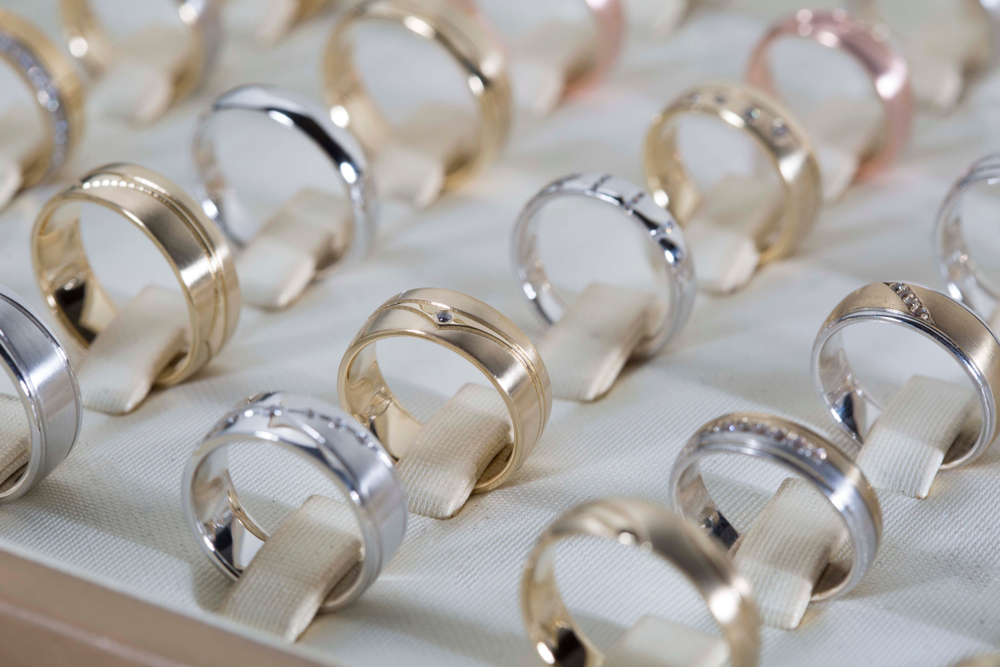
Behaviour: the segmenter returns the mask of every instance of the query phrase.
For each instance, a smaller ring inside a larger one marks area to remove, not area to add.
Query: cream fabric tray
[[[798,257],[765,268],[742,293],[726,298],[699,297],[690,324],[677,341],[650,363],[629,369],[606,398],[589,406],[557,401],[546,433],[525,466],[504,489],[472,499],[456,519],[443,522],[412,516],[405,544],[379,580],[352,608],[318,619],[296,648],[348,667],[384,665],[528,665],[536,660],[522,625],[517,591],[523,560],[536,536],[560,513],[586,500],[627,494],[666,504],[669,467],[688,436],[707,419],[738,409],[773,411],[811,424],[847,447],[815,397],[809,373],[811,343],[823,319],[843,296],[868,282],[901,279],[941,288],[928,239],[933,216],[952,182],[972,160],[1000,145],[1000,75],[988,76],[950,118],[920,116],[911,148],[901,163],[880,179],[853,187],[841,202],[825,210]],[[82,438],[68,460],[30,496],[0,510],[0,545],[100,583],[199,619],[209,619],[229,583],[199,551],[180,513],[179,484],[186,458],[213,422],[237,401],[263,389],[287,389],[335,400],[335,370],[355,330],[381,301],[409,287],[438,286],[461,290],[497,307],[535,337],[542,331],[513,278],[508,251],[513,221],[522,204],[549,180],[577,171],[606,171],[642,184],[641,147],[651,116],[687,86],[709,79],[740,79],[748,53],[769,18],[707,10],[670,39],[638,35],[630,42],[617,73],[601,89],[568,104],[547,120],[521,124],[504,158],[472,184],[425,212],[408,213],[390,207],[374,251],[359,267],[311,288],[299,303],[279,314],[245,309],[235,338],[208,368],[184,385],[154,394],[135,413],[119,418],[88,411]],[[814,665],[942,666],[1000,645],[1000,534],[992,524],[998,507],[1000,449],[995,447],[973,467],[940,475],[927,501],[881,494],[886,530],[879,557],[864,582],[846,599],[812,606],[798,631],[763,630],[762,666]],[[195,181],[188,148],[197,115],[213,96],[240,83],[276,83],[321,98],[317,62],[331,21],[327,17],[304,27],[275,51],[259,51],[235,35],[203,91],[150,129],[137,131],[94,117],[70,174],[110,161],[133,161],[158,170],[190,190]],[[604,647],[645,613],[656,613],[710,632],[713,628],[700,602],[676,575],[623,549],[569,548],[562,565],[568,601]],[[35,213],[56,186],[23,194],[0,218],[0,280],[42,310],[29,259],[28,240]],[[739,521],[759,509],[781,479],[746,466],[718,469],[715,480]],[[5,7],[24,14],[58,37],[55,0],[5,0]],[[296,484],[288,468],[257,469],[260,492]]]

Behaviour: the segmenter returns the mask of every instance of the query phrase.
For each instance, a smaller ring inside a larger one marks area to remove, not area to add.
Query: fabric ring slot
[[[610,651],[603,662],[603,667],[722,667],[729,664],[729,648],[722,638],[654,616],[643,616]]]
[[[23,162],[30,158],[40,144],[45,143],[45,134],[34,109],[26,105],[18,104],[5,110],[0,118],[0,210],[6,208],[23,186]]]
[[[589,26],[563,21],[548,21],[531,31],[513,51],[511,63],[511,79],[514,97],[520,107],[532,117],[545,117],[552,113],[559,105],[567,91],[567,83],[589,69],[593,59],[594,37]],[[552,39],[553,35],[558,35],[560,39]]]
[[[0,493],[7,491],[20,479],[20,473],[29,462],[30,454],[30,433],[25,422],[24,409],[23,405],[19,398],[0,394]]]
[[[834,97],[826,101],[802,116],[803,123],[808,127],[812,136],[821,177],[824,202],[828,204],[838,201],[856,179],[863,161],[878,145],[882,128],[885,123],[880,105],[875,100]]]

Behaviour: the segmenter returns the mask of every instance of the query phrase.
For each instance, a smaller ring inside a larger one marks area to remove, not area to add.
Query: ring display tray
[[[591,405],[555,400],[548,427],[524,466],[500,489],[472,496],[455,518],[443,521],[411,514],[405,543],[374,585],[351,607],[318,617],[295,645],[229,624],[216,612],[232,583],[200,551],[181,513],[180,486],[186,460],[218,418],[248,396],[264,390],[288,390],[336,403],[336,369],[358,327],[384,300],[405,289],[428,286],[460,290],[497,308],[534,340],[545,333],[511,275],[510,237],[522,204],[555,176],[594,168],[642,183],[641,144],[652,117],[691,84],[740,75],[751,47],[773,15],[749,17],[720,10],[700,11],[674,40],[634,35],[616,74],[585,96],[560,107],[550,119],[523,129],[496,164],[428,210],[389,211],[369,257],[335,279],[317,283],[281,314],[245,308],[234,338],[209,365],[181,386],[153,391],[139,409],[122,417],[86,410],[81,439],[65,462],[30,494],[0,508],[0,636],[4,636],[4,664],[37,665],[68,654],[80,665],[335,665],[339,667],[508,667],[541,664],[523,626],[517,590],[525,559],[539,533],[567,509],[594,499],[627,495],[667,506],[669,467],[692,433],[708,420],[733,410],[773,411],[808,424],[854,455],[858,449],[838,430],[815,395],[810,372],[812,342],[826,316],[845,295],[870,282],[900,279],[942,288],[929,242],[934,213],[959,172],[1000,140],[989,96],[971,95],[961,112],[949,118],[921,118],[912,145],[897,165],[873,181],[858,183],[823,213],[795,255],[762,267],[743,291],[729,296],[698,295],[689,324],[666,353],[625,369],[607,396]],[[943,471],[924,501],[880,491],[885,530],[877,562],[847,598],[811,604],[797,631],[763,629],[761,667],[816,665],[904,665],[944,667],[1000,644],[1000,557],[981,521],[998,510],[1000,446],[966,469]],[[201,91],[140,135],[95,117],[74,166],[75,173],[112,159],[145,162],[192,192],[195,179],[189,148],[196,116],[219,92],[250,81],[271,81],[319,97],[318,60],[331,20],[320,16],[275,49],[260,53],[247,44],[228,42],[222,67]],[[595,555],[569,545],[559,576],[566,602],[607,653],[642,616],[654,615],[704,633],[717,633],[701,601],[670,568],[612,545]],[[35,213],[66,182],[26,192],[0,215],[0,280],[44,313],[27,249]],[[782,481],[744,467],[721,468],[705,478],[732,522],[742,527],[762,509]],[[293,465],[252,469],[246,484],[264,509],[257,518],[272,527],[295,507],[285,492],[323,490],[304,483]],[[11,0],[4,5],[59,36],[53,2]],[[595,238],[559,237],[557,251],[586,264]],[[627,268],[610,264],[588,280],[612,280]],[[413,386],[392,386],[408,406]],[[421,378],[400,366],[390,377]],[[981,83],[987,90],[999,83],[994,72]]]

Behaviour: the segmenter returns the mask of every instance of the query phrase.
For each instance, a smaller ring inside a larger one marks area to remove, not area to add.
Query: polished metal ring
[[[659,351],[684,328],[693,307],[696,290],[693,260],[688,250],[680,227],[669,212],[660,206],[642,189],[623,179],[601,174],[575,174],[549,184],[526,204],[517,221],[513,238],[514,263],[525,294],[548,325],[557,322],[566,310],[567,303],[555,290],[548,277],[538,250],[539,211],[554,199],[566,196],[580,196],[595,199],[612,205],[635,223],[646,240],[652,269],[659,286],[659,295],[664,306],[670,306],[656,331],[640,344],[635,352],[637,356],[649,356]]]
[[[812,356],[813,381],[818,395],[842,430],[862,444],[882,411],[884,404],[862,385],[846,354],[841,333],[847,327],[860,322],[878,322],[896,325],[917,333],[934,342],[956,360],[971,380],[981,406],[981,426],[978,438],[971,446],[963,440],[957,441],[945,455],[941,469],[958,467],[971,463],[986,451],[998,435],[998,392],[1000,388],[1000,344],[985,322],[965,305],[935,290],[912,284],[892,282],[871,284],[848,295],[833,311],[823,325],[815,340]]]
[[[69,454],[80,433],[83,413],[80,390],[64,349],[50,330],[22,299],[7,287],[0,285],[0,359],[24,407],[30,434],[30,448],[25,462],[0,482],[0,502],[7,502],[22,496],[58,467]]]
[[[777,464],[798,475],[816,487],[836,509],[845,525],[853,545],[852,555],[841,561],[831,561],[812,592],[812,601],[832,599],[843,596],[857,586],[875,560],[882,532],[882,514],[877,496],[858,466],[825,438],[799,424],[770,415],[741,411],[715,419],[702,426],[683,448],[672,469],[670,485],[674,509],[696,522],[728,548],[732,548],[741,535],[720,511],[704,483],[700,468],[701,459],[718,454],[739,454],[763,459]]]
[[[320,469],[340,491],[354,512],[360,526],[364,545],[361,566],[351,573],[353,581],[339,585],[321,607],[322,611],[335,611],[357,599],[377,578],[382,569],[390,562],[403,540],[406,528],[406,499],[389,455],[373,436],[336,407],[319,400],[287,393],[268,392],[247,399],[222,419],[210,432],[188,461],[182,482],[182,502],[187,521],[202,549],[219,568],[233,579],[238,579],[269,535],[250,515],[242,504],[228,470],[228,453],[231,446],[255,442],[274,444],[302,457]]]
[[[959,179],[948,194],[936,218],[933,236],[939,267],[950,295],[968,306],[984,317],[989,318],[1000,302],[1000,288],[981,270],[969,251],[962,229],[963,201],[969,192],[977,188],[1000,183],[1000,153],[978,159]]]
[[[654,554],[679,569],[697,589],[707,604],[709,612],[720,627],[730,650],[730,664],[734,667],[753,667],[758,664],[760,643],[759,617],[752,599],[748,582],[736,573],[730,561],[716,543],[682,518],[664,508],[640,500],[621,498],[603,500],[582,505],[561,516],[540,536],[527,560],[521,583],[522,614],[530,639],[544,662],[561,667],[597,667],[603,663],[604,657],[573,619],[559,593],[555,570],[556,548],[559,542],[577,536],[596,536],[629,545]]]
[[[291,92],[255,85],[237,88],[220,96],[203,116],[196,131],[193,146],[194,160],[199,179],[196,192],[206,214],[215,221],[237,248],[244,245],[250,240],[240,235],[232,219],[233,211],[226,211],[226,203],[235,197],[232,187],[227,183],[216,155],[216,143],[220,133],[225,131],[227,120],[236,112],[264,115],[281,125],[302,133],[312,141],[332,163],[348,192],[352,208],[354,223],[351,248],[343,258],[335,254],[317,271],[320,278],[364,256],[375,234],[378,204],[369,165],[363,150],[350,132],[335,125],[321,106]]]

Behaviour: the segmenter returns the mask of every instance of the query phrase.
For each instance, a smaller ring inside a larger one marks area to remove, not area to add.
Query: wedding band
[[[190,319],[190,341],[186,352],[168,365],[155,381],[158,386],[171,386],[186,380],[218,353],[236,330],[241,304],[239,285],[231,252],[221,232],[202,213],[197,203],[173,183],[155,172],[135,165],[113,164],[96,169],[46,203],[37,217],[32,234],[32,252],[37,281],[52,314],[84,350],[116,316],[118,307],[104,289],[90,267],[80,232],[81,203],[96,204],[112,210],[134,225],[154,243],[175,273],[186,301]]]
[[[597,38],[589,58],[569,72],[564,91],[564,97],[569,97],[594,85],[601,80],[613,69],[621,50],[624,38],[625,28],[624,12],[621,0],[583,0],[592,13],[597,32]]]
[[[331,117],[336,124],[352,131],[369,151],[388,142],[394,131],[390,124],[379,112],[354,67],[349,33],[356,24],[368,21],[378,21],[399,24],[420,38],[435,42],[453,56],[463,72],[469,89],[478,102],[480,116],[478,141],[475,147],[452,156],[446,166],[445,187],[450,190],[470,178],[493,160],[507,142],[511,124],[511,93],[503,48],[477,18],[461,7],[449,2],[419,4],[409,0],[364,0],[346,12],[335,28],[326,48],[324,59],[324,81]]]
[[[686,246],[682,231],[669,212],[658,205],[640,188],[623,179],[601,174],[576,174],[556,181],[548,185],[530,200],[521,212],[514,231],[514,260],[523,291],[547,323],[553,324],[561,318],[567,306],[566,301],[556,292],[549,279],[538,251],[539,211],[554,199],[566,196],[582,196],[610,204],[636,223],[639,230],[646,239],[651,265],[659,287],[659,295],[665,309],[670,306],[656,332],[640,344],[636,351],[636,356],[648,356],[657,352],[682,330],[692,311],[696,290],[693,262]]]
[[[884,124],[879,143],[862,156],[857,178],[863,178],[884,168],[898,157],[909,140],[913,117],[913,95],[907,63],[887,42],[879,38],[862,22],[847,15],[843,10],[824,11],[802,10],[794,15],[775,24],[758,43],[750,58],[747,74],[749,82],[773,94],[778,95],[772,76],[768,56],[772,44],[779,39],[796,36],[807,38],[829,48],[838,48],[853,56],[872,80],[874,90],[882,105],[884,113]]]
[[[354,221],[351,249],[342,257],[332,252],[324,265],[318,267],[318,277],[324,277],[363,256],[375,234],[378,203],[368,163],[363,151],[348,131],[336,126],[319,106],[295,94],[255,85],[238,88],[222,95],[203,116],[196,131],[194,142],[194,158],[199,177],[197,192],[204,211],[220,227],[234,246],[241,247],[250,240],[239,235],[237,225],[231,224],[234,212],[226,209],[226,203],[236,200],[236,194],[226,180],[216,156],[215,145],[233,111],[262,115],[303,134],[315,144],[331,162],[348,192]]]
[[[540,437],[551,412],[552,398],[551,384],[545,365],[528,337],[507,318],[487,304],[460,293],[439,288],[423,288],[406,291],[388,300],[372,314],[351,343],[340,365],[338,376],[338,392],[343,409],[373,433],[396,459],[402,457],[422,426],[397,400],[383,377],[376,358],[376,342],[385,338],[412,337],[435,343],[460,355],[473,364],[497,390],[507,406],[513,430],[513,445],[502,468],[477,482],[473,493],[489,491],[503,484],[525,461]]]
[[[853,545],[852,556],[841,561],[830,562],[812,593],[812,601],[833,599],[847,594],[861,581],[874,561],[882,534],[882,514],[876,494],[858,467],[849,458],[822,436],[796,423],[770,415],[740,411],[708,422],[688,441],[676,460],[671,475],[671,493],[675,510],[696,522],[728,548],[732,548],[741,535],[721,512],[705,486],[700,469],[701,459],[718,454],[739,454],[763,459],[779,465],[808,481],[822,493],[838,512],[846,527]]]
[[[701,193],[682,160],[677,144],[678,121],[682,116],[703,115],[719,119],[731,127],[749,134],[764,151],[784,186],[783,213],[756,232],[755,241],[761,253],[760,264],[790,255],[813,226],[822,202],[819,167],[810,142],[797,120],[779,103],[752,87],[732,84],[707,84],[688,90],[655,118],[647,136],[645,148],[645,169],[650,191],[658,204],[671,212],[682,225],[688,224],[701,204]]]
[[[186,97],[195,90],[216,62],[222,42],[221,7],[222,0],[167,0],[175,5],[180,19],[186,27],[189,34],[188,46],[183,59],[172,73],[173,79],[172,102],[176,102]],[[90,5],[89,0],[60,0],[60,5],[63,25],[70,51],[93,77],[100,78],[113,66],[119,54],[114,36],[103,26]]]
[[[4,472],[6,477],[0,480],[0,502],[8,502],[24,495],[60,465],[70,452],[80,434],[83,412],[80,391],[65,352],[55,336],[23,300],[7,287],[0,285],[0,359],[24,407],[30,436],[30,443],[26,458],[17,459]]]
[[[939,267],[951,297],[963,303],[984,317],[989,318],[1000,302],[1000,288],[981,269],[970,253],[962,231],[963,202],[967,194],[973,189],[1000,183],[1000,155],[990,155],[975,162],[957,181],[947,196],[936,218],[933,236]]]
[[[979,437],[973,445],[953,446],[945,455],[941,469],[960,467],[972,462],[986,451],[998,435],[998,405],[997,390],[1000,386],[1000,344],[982,319],[966,306],[937,291],[917,285],[893,282],[871,284],[854,292],[841,301],[826,320],[817,336],[812,352],[812,368],[814,384],[821,401],[828,407],[834,419],[847,434],[862,444],[881,413],[883,403],[861,384],[845,353],[841,330],[859,322],[878,322],[896,325],[915,332],[934,342],[954,358],[970,378],[980,403],[982,420]]]
[[[375,580],[392,559],[404,539],[406,527],[406,499],[390,458],[378,441],[335,407],[315,399],[282,392],[270,392],[251,397],[235,408],[215,426],[189,460],[184,471],[182,500],[185,517],[202,549],[219,568],[233,579],[238,579],[269,535],[250,515],[242,503],[229,472],[228,454],[231,447],[254,443],[274,444],[314,464],[339,489],[358,520],[364,545],[361,566],[349,572],[352,581],[339,583],[320,609],[327,612],[343,608],[359,597]]]
[[[0,9],[0,55],[29,86],[47,127],[47,137],[28,155],[21,158],[22,188],[28,188],[51,176],[62,167],[82,138],[85,124],[84,108],[85,104],[84,88],[71,63],[43,32],[30,23],[7,11]]]
[[[733,667],[753,667],[758,664],[760,644],[758,613],[752,600],[749,583],[735,572],[729,559],[717,545],[695,527],[668,510],[640,500],[620,498],[603,500],[582,505],[561,516],[540,536],[528,558],[522,578],[521,591],[522,614],[530,638],[545,663],[562,667],[597,667],[603,663],[604,657],[573,619],[558,590],[555,568],[556,547],[560,541],[578,536],[595,536],[622,543],[656,555],[680,570],[695,587],[705,601],[713,618],[720,627],[730,650],[729,664]]]

